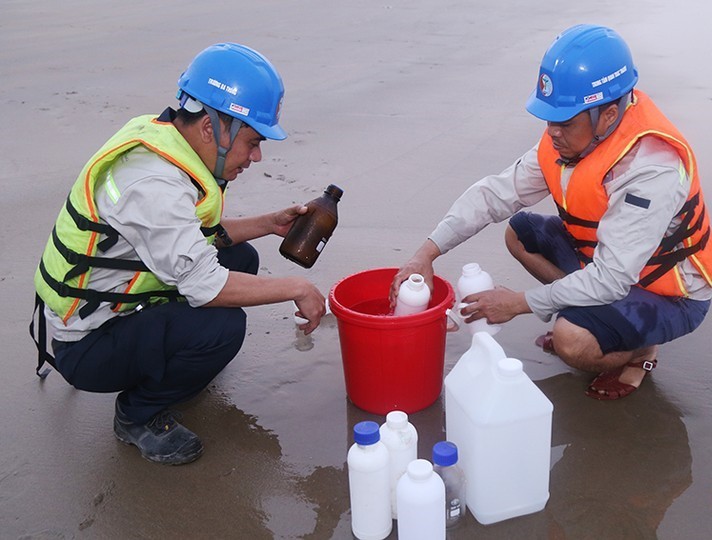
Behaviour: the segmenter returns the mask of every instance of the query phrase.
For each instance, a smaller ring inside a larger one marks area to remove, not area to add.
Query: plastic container
[[[308,319],[302,318],[295,314],[294,316],[295,332],[294,348],[302,352],[310,350],[314,347],[313,339],[311,334],[307,335],[299,326],[305,324],[309,323]]]
[[[394,311],[395,316],[409,315],[422,312],[427,309],[430,299],[430,290],[421,274],[411,274],[409,278],[402,283],[399,289],[399,293],[396,300],[396,305]]]
[[[445,540],[446,536],[445,515],[444,509],[445,501],[445,487],[441,478],[433,472],[433,465],[425,459],[418,459],[409,463],[406,474],[402,476],[397,485],[397,493],[398,521],[397,528],[399,540]]]
[[[502,349],[489,334],[482,332],[474,335],[472,347],[460,359],[445,379],[446,437],[457,445],[467,484],[466,492],[467,506],[480,523],[488,524],[539,511],[544,508],[549,496],[549,476],[551,441],[551,426],[553,405],[526,375],[519,360],[506,358]]]
[[[458,463],[458,453],[457,446],[449,441],[442,441],[435,444],[432,451],[433,468],[435,473],[441,477],[445,486],[446,494],[445,502],[446,528],[451,529],[456,527],[465,520],[466,508],[466,478],[463,470]]]
[[[447,320],[445,312],[454,302],[454,291],[448,282],[436,276],[429,306],[421,313],[399,317],[390,316],[389,290],[397,268],[382,268],[360,272],[345,278],[334,285],[329,294],[329,305],[337,321],[347,395],[354,405],[368,412],[384,415],[393,410],[400,410],[410,414],[430,406],[440,395],[442,389]]]
[[[337,204],[343,194],[343,190],[334,184],[330,184],[321,196],[306,203],[308,211],[296,218],[292,226],[281,243],[279,250],[283,256],[305,268],[311,268],[314,264],[337,226],[338,220]]]
[[[461,275],[457,283],[457,295],[459,304],[453,315],[459,317],[460,321],[464,321],[463,317],[460,315],[459,310],[467,304],[462,304],[463,299],[471,294],[494,288],[494,283],[492,278],[487,272],[482,269],[478,263],[470,263],[463,266]],[[483,330],[484,331],[494,335],[501,330],[501,325],[497,324],[488,324],[485,319],[481,319],[465,324],[472,335]]]
[[[364,421],[356,424],[353,429],[355,442],[348,451],[347,460],[351,514],[351,526],[354,536],[360,540],[382,540],[390,534],[393,525],[391,516],[389,476],[389,452],[380,440],[379,425],[372,421]]]
[[[386,421],[380,427],[381,440],[389,452],[389,468],[391,511],[393,519],[397,519],[396,493],[397,482],[406,471],[408,464],[417,458],[417,448],[418,436],[416,428],[408,421],[408,415],[402,411],[391,411],[386,416]]]

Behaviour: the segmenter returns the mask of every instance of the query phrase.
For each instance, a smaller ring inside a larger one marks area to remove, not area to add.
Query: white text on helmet
[[[603,77],[591,83],[592,87],[596,87],[602,84],[613,80],[614,79],[627,72],[627,66],[624,65],[623,67],[611,74]]]
[[[208,84],[211,85],[232,95],[237,95],[237,87],[233,86],[232,87],[218,81],[212,78],[208,78]]]

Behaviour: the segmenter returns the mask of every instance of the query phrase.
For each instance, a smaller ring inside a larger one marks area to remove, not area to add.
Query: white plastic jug
[[[427,309],[430,299],[430,290],[421,274],[413,273],[400,286],[394,311],[395,316],[409,315],[422,312]]]
[[[458,324],[462,324],[465,320],[460,314],[460,309],[467,306],[461,301],[471,294],[495,288],[492,276],[482,269],[478,263],[470,263],[463,266],[461,275],[457,283],[457,299],[459,303],[455,308],[447,313]],[[465,323],[465,325],[472,334],[482,331],[484,331],[494,335],[501,330],[501,325],[497,324],[488,324],[484,318],[470,323]]]
[[[389,451],[389,465],[391,508],[393,518],[397,520],[396,487],[399,479],[405,473],[410,462],[417,459],[417,448],[418,436],[416,428],[408,421],[408,415],[402,411],[391,411],[386,416],[386,422],[379,427],[381,441]]]
[[[446,435],[459,449],[460,462],[465,473],[467,506],[480,523],[488,524],[542,510],[549,497],[549,475],[551,444],[551,426],[553,405],[522,370],[522,363],[518,360],[505,357],[504,351],[489,334],[482,332],[474,335],[472,347],[464,354],[445,379]]]

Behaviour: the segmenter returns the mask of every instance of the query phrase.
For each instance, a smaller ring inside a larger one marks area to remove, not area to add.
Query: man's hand
[[[471,322],[475,320],[484,319],[491,324],[499,324],[507,322],[518,315],[532,312],[527,303],[523,292],[516,292],[504,287],[499,286],[494,289],[471,294],[461,300],[469,305],[461,309],[461,314],[466,317],[466,322]]]
[[[291,228],[295,219],[301,215],[307,213],[308,209],[305,205],[295,205],[273,213],[269,215],[271,220],[273,233],[279,236],[284,237]]]
[[[431,292],[433,289],[433,277],[434,273],[433,266],[433,261],[440,255],[440,251],[432,241],[427,240],[406,264],[401,267],[396,274],[392,282],[389,294],[390,306],[392,309],[395,305],[400,286],[402,282],[408,279],[411,274],[416,273],[422,275]]]
[[[296,315],[308,320],[309,324],[299,326],[307,335],[314,331],[319,325],[321,319],[326,312],[325,298],[321,293],[314,285],[304,279],[299,289],[299,296],[293,299],[298,309]]]

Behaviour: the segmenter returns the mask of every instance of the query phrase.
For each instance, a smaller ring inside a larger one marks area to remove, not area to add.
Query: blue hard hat
[[[281,140],[287,137],[286,132],[278,125],[284,90],[282,79],[274,67],[263,55],[248,47],[234,43],[222,43],[208,47],[196,56],[178,80],[179,98],[185,93],[204,105],[238,119],[255,129],[262,136],[269,139]]]
[[[570,119],[585,110],[614,101],[631,91],[637,82],[638,76],[629,48],[622,38],[612,29],[600,26],[582,24],[567,29],[556,38],[543,56],[536,89],[530,94],[525,108],[536,117],[551,122],[562,122]]]

